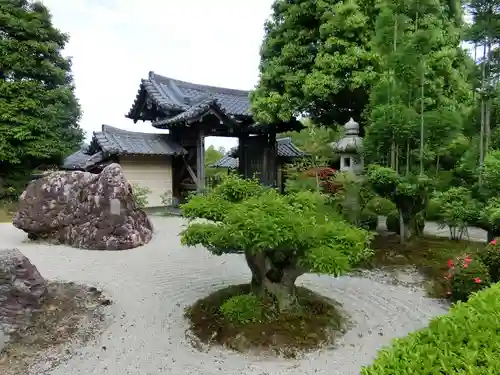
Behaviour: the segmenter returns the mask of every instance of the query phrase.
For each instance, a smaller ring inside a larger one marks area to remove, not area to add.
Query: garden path
[[[7,224],[0,224],[0,237],[4,248],[17,247],[34,263],[46,278],[84,283],[101,287],[114,302],[109,308],[109,325],[97,339],[75,350],[77,354],[61,362],[58,366],[51,368],[49,358],[31,373],[39,375],[155,375],[159,374],[212,375],[296,375],[301,374],[358,375],[361,367],[371,362],[379,349],[393,339],[425,326],[431,318],[446,312],[446,307],[442,302],[427,298],[422,290],[361,277],[333,277],[308,274],[299,279],[299,283],[341,303],[351,318],[353,325],[335,347],[312,353],[295,360],[253,357],[217,348],[204,351],[194,348],[186,336],[187,322],[183,317],[184,307],[224,286],[248,282],[250,275],[242,255],[213,256],[201,248],[187,248],[181,245],[178,234],[186,221],[179,217],[153,217],[156,233],[152,241],[142,248],[119,252],[86,251],[67,247],[28,242],[24,233]]]
[[[427,221],[424,229],[424,233],[431,236],[446,237],[450,237],[449,231],[447,227],[441,229],[437,222]],[[487,242],[487,232],[482,229],[475,227],[469,227],[468,230],[469,240],[476,242]],[[386,230],[385,217],[381,216],[379,219],[379,229]],[[466,235],[463,239],[467,239]]]

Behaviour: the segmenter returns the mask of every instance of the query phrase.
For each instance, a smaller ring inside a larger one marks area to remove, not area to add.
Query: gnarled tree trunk
[[[245,257],[248,265],[252,273],[252,277],[251,286],[254,293],[262,298],[270,297],[274,300],[277,308],[281,311],[285,311],[292,310],[298,307],[298,302],[296,293],[295,280],[300,276],[308,271],[292,263],[283,267],[279,267],[272,263],[271,259],[263,253],[253,254],[245,251]]]

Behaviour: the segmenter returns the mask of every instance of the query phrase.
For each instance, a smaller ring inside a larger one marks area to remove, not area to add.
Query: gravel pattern
[[[217,348],[204,351],[194,348],[186,335],[187,323],[183,316],[185,307],[225,286],[247,282],[251,276],[241,255],[212,256],[203,248],[187,248],[180,245],[178,234],[186,222],[180,217],[153,217],[156,232],[152,241],[144,247],[121,252],[110,252],[79,250],[66,247],[26,242],[24,233],[7,224],[0,225],[0,235],[4,247],[18,247],[36,266],[46,279],[66,280],[100,287],[114,301],[109,310],[114,319],[100,337],[78,350],[76,354],[51,370],[43,371],[48,375],[155,375],[159,374],[208,375],[286,375],[324,374],[333,375],[358,375],[361,367],[370,363],[378,350],[393,339],[425,326],[432,317],[445,313],[448,308],[439,301],[426,298],[423,290],[393,283],[385,278],[348,276],[336,278],[326,276],[306,275],[299,280],[300,284],[340,302],[351,318],[352,328],[331,348],[308,354],[297,360],[253,357]]]

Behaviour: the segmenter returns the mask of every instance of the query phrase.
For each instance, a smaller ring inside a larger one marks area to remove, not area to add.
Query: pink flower
[[[482,282],[482,280],[478,277],[477,276],[474,280],[474,282],[478,284]]]
[[[490,244],[494,245],[498,244],[497,243],[496,239],[493,239],[490,243]]]
[[[453,261],[450,259],[447,263],[449,268],[452,268],[454,265]]]
[[[467,263],[465,264],[468,264],[473,260],[469,257],[471,256],[468,256],[463,260]]]
[[[469,264],[468,263],[464,263],[463,266],[463,268],[468,268]]]

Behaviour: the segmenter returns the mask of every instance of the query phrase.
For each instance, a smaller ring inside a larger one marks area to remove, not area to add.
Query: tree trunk
[[[298,266],[290,266],[283,268],[273,267],[271,260],[264,253],[259,253],[254,255],[245,251],[245,257],[248,265],[252,273],[251,287],[253,293],[264,299],[269,298],[273,300],[278,311],[289,311],[299,308],[296,292],[295,283],[298,277],[308,271]]]

